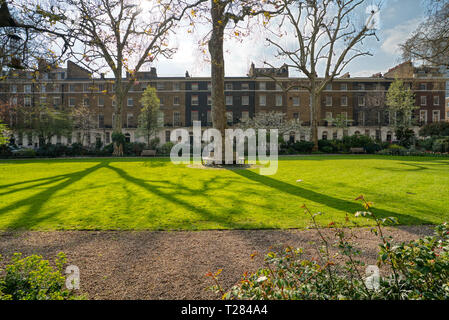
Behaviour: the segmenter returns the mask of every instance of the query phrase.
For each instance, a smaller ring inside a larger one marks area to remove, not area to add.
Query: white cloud
[[[381,46],[381,48],[385,53],[395,55],[399,55],[400,53],[399,49],[399,45],[405,41],[417,27],[422,20],[418,18],[415,18],[400,24],[393,28],[385,30],[384,33],[385,40]]]

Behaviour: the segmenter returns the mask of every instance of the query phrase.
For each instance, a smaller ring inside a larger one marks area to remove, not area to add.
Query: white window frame
[[[442,119],[441,118],[440,110],[432,110],[432,121],[434,122],[438,122]],[[435,114],[439,115],[438,116],[438,118],[439,119],[435,120]]]
[[[366,104],[366,100],[364,96],[359,96],[358,99],[358,106],[365,106]]]
[[[265,95],[259,95],[259,105],[262,106],[266,106],[267,98],[266,100],[267,96]]]
[[[249,96],[242,96],[242,105],[244,106],[248,106],[249,104]]]
[[[420,122],[426,123],[428,122],[427,119],[428,111],[426,110],[420,110],[419,116],[420,118]]]
[[[341,96],[341,106],[346,107],[348,106],[348,97],[346,96]]]
[[[233,96],[231,95],[226,95],[225,97],[226,101],[224,102],[226,102],[226,106],[232,106],[233,104]]]
[[[281,95],[276,95],[276,106],[278,107],[283,106],[283,96]]]
[[[199,104],[199,96],[197,95],[192,95],[191,98],[191,105],[194,106],[198,106]]]
[[[296,96],[292,97],[292,105],[295,107],[299,107],[300,105],[300,98],[299,96]]]
[[[440,105],[440,101],[439,96],[434,96],[433,100],[433,104],[434,106],[438,106]]]
[[[24,106],[27,107],[31,107],[32,103],[31,97],[27,96],[29,97],[24,97]]]
[[[423,106],[427,106],[427,96],[421,96],[420,99],[420,105]]]

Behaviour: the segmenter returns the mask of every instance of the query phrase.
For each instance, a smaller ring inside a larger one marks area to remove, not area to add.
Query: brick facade
[[[335,79],[322,93],[320,99],[320,138],[326,135],[329,139],[356,132],[385,140],[391,132],[392,115],[388,114],[385,104],[385,95],[389,86],[396,77],[401,78],[415,93],[417,109],[413,116],[420,124],[448,120],[449,102],[445,94],[446,79],[433,68],[425,67],[415,68],[409,61],[389,70],[385,75],[377,74],[370,77],[352,78],[348,75]],[[25,72],[15,72],[0,84],[0,100],[4,103],[22,104],[27,106],[39,103],[46,103],[57,110],[69,110],[77,105],[84,104],[93,110],[97,126],[92,141],[99,138],[109,144],[114,114],[113,99],[113,79],[103,78],[92,78],[88,71],[69,61],[67,67],[40,73],[36,79]],[[297,85],[306,83],[306,79],[289,77],[288,69],[285,65],[278,69],[270,68],[256,68],[252,64],[248,76],[225,78],[225,92],[230,126],[252,116],[256,113],[274,111],[286,113],[288,119],[297,119],[305,126],[310,125],[310,97],[308,92]],[[165,129],[161,130],[160,137],[162,143],[166,142],[167,131],[174,128],[191,127],[192,120],[200,120],[204,127],[211,126],[210,78],[202,77],[158,77],[155,67],[150,70],[136,74],[137,80],[128,94],[122,114],[123,126],[131,141],[136,141],[135,131],[141,106],[140,101],[143,92],[148,85],[155,87],[161,102],[160,110],[163,116]],[[347,130],[338,130],[327,120],[344,114],[351,123]],[[128,75],[122,80],[126,83],[129,79]],[[76,133],[74,133],[72,141],[76,141]],[[288,91],[283,89],[291,87]]]

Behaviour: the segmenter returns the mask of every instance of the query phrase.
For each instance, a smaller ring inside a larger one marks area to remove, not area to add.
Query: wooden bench
[[[144,150],[141,152],[141,156],[156,156],[156,150]]]
[[[365,152],[364,148],[350,148],[350,152],[353,153],[365,153]]]
[[[214,165],[216,160],[214,157],[214,153],[212,152],[211,151],[208,157],[203,157],[202,160],[203,165]],[[238,156],[238,154],[234,153],[234,157],[236,158],[236,164],[244,164],[245,162],[245,158],[243,157]]]

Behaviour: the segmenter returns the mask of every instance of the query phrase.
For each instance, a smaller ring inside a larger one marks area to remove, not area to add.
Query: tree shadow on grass
[[[10,210],[14,210],[23,207],[28,209],[22,213],[17,215],[8,225],[8,229],[26,228],[28,229],[47,219],[49,219],[61,213],[60,211],[53,211],[47,214],[38,216],[44,204],[58,192],[59,192],[97,170],[104,167],[108,166],[108,162],[103,161],[96,165],[83,170],[68,174],[48,178],[49,181],[43,185],[59,182],[59,183],[48,188],[32,196],[15,202],[5,207],[0,208],[0,215],[7,213]]]
[[[310,190],[296,186],[290,184],[270,177],[258,174],[249,170],[235,170],[233,172],[250,180],[255,181],[282,192],[306,199],[310,201],[324,205],[331,208],[350,213],[354,213],[361,210],[361,205],[358,203],[340,199]],[[372,209],[377,216],[382,218],[391,216],[396,217],[401,224],[432,224],[432,222],[415,217],[409,216],[395,212],[377,208]]]
[[[197,206],[190,202],[177,198],[176,195],[163,190],[171,186],[174,190],[184,190],[184,195],[193,195],[204,194],[204,185],[201,190],[195,189],[191,189],[187,186],[177,183],[167,181],[168,185],[159,186],[150,184],[147,180],[135,177],[129,174],[123,169],[108,165],[106,167],[117,173],[123,179],[142,188],[147,191],[170,202],[183,207],[187,210],[202,215],[205,221],[209,221],[217,223],[222,227],[231,229],[242,228],[247,228],[247,225],[232,221],[229,215],[220,216],[208,210],[203,207]],[[213,183],[218,179],[218,177],[214,177],[211,181],[206,182],[206,185]],[[221,187],[224,187],[230,183],[229,181],[224,183]],[[233,214],[241,214],[241,211],[234,211]]]

